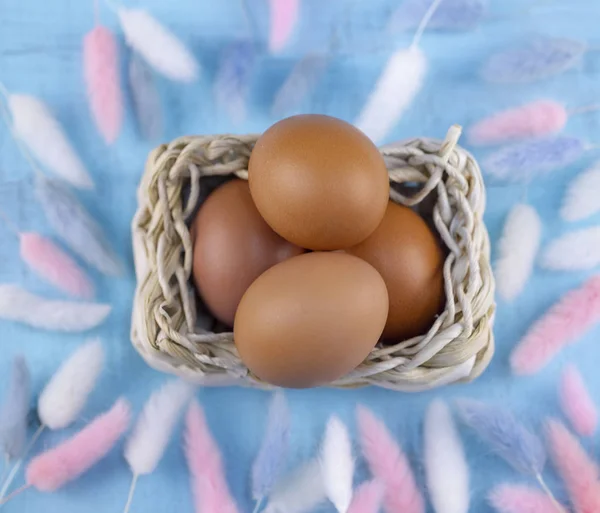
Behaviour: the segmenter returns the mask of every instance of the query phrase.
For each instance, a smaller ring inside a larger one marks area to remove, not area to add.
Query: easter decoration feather
[[[568,186],[562,205],[560,212],[562,218],[567,221],[579,221],[600,212],[600,203],[597,198],[600,197],[600,160],[585,171],[577,176]]]
[[[159,73],[172,80],[187,83],[195,81],[199,74],[199,66],[194,56],[181,40],[145,10],[133,8],[119,7],[117,13],[127,44],[144,58],[147,63]]]
[[[103,368],[105,357],[102,342],[98,339],[91,339],[78,347],[60,367],[52,377],[41,393],[38,402],[38,415],[43,426],[47,427],[52,430],[56,430],[65,428],[72,424],[78,417],[86,403],[89,396],[95,386]]]
[[[551,418],[546,424],[546,432],[552,461],[565,484],[572,504],[576,513],[592,513],[600,511],[600,470],[595,462],[587,454],[579,442],[562,423]]]
[[[163,116],[160,96],[154,79],[153,72],[143,59],[138,54],[136,51],[131,51],[129,56],[128,73],[129,85],[134,111],[137,121],[138,128],[144,138],[148,140],[154,140],[161,136],[163,129]]]
[[[29,412],[31,397],[31,379],[26,360],[21,356],[16,356],[13,361],[9,384],[6,392],[4,401],[0,407],[0,449],[8,463],[22,456],[26,445],[27,433],[27,420]]]
[[[517,204],[510,210],[505,223],[501,237],[498,243],[498,255],[495,265],[495,274],[497,287],[500,297],[508,301],[514,300],[523,290],[532,272],[536,255],[540,244],[542,224],[537,212],[532,206],[524,204]]]
[[[567,293],[544,314],[540,319],[535,322],[513,350],[510,357],[510,362],[513,373],[519,375],[527,375],[536,373],[541,369],[566,346],[576,341],[593,326],[600,321],[600,276],[594,276],[586,281],[582,286]]]
[[[488,58],[481,69],[481,77],[488,82],[500,84],[508,84],[529,83],[545,79],[564,72],[573,67],[580,61],[587,48],[585,44],[579,41],[564,38],[540,37],[522,44],[494,54]]]
[[[467,464],[463,446],[448,406],[442,400],[435,400],[429,407],[425,416],[424,433],[424,455],[426,480],[431,502],[436,513],[468,513],[470,501],[469,478],[469,469]]]
[[[499,513],[557,513],[556,504],[544,493],[538,490],[523,485],[507,484],[503,484],[495,487],[489,494],[488,499],[491,506]],[[562,512],[566,510],[561,506]]]
[[[552,100],[538,100],[533,102],[501,111],[482,119],[469,128],[467,134],[469,143],[474,146],[491,145],[509,142],[517,142],[523,139],[553,135],[561,131],[567,123],[568,113],[563,104]]]
[[[332,415],[327,424],[321,450],[320,457],[325,490],[327,497],[334,506],[338,513],[347,513],[352,500],[352,496],[354,469],[354,460],[352,452],[352,446],[347,428],[338,417]]]
[[[540,263],[541,267],[551,270],[560,271],[588,270],[592,269],[600,264],[600,226],[593,226],[591,227],[573,231],[565,234],[552,241],[544,251]]]
[[[133,476],[129,494],[125,508],[125,513],[129,511],[133,497],[138,477],[152,473],[160,461],[172,436],[173,431],[183,409],[191,398],[194,391],[193,387],[179,380],[170,380],[157,390],[153,392],[145,404],[132,432],[126,442],[124,453],[125,458],[132,472]]]
[[[264,510],[264,513],[310,513],[327,499],[322,474],[321,463],[319,459],[313,459],[296,470],[275,485],[269,499],[267,506]]]
[[[290,432],[290,412],[284,393],[279,391],[274,393],[270,406],[265,434],[257,456],[252,467],[252,494],[257,503],[257,510],[262,502],[271,492],[284,467],[289,448]]]
[[[238,513],[238,508],[228,488],[221,455],[219,449],[208,428],[203,410],[198,402],[194,400],[189,407],[186,418],[185,441],[185,454],[189,469],[196,513]]]
[[[357,410],[357,420],[361,449],[373,477],[379,481],[384,487],[384,496],[383,505],[385,513],[425,513],[425,505],[423,497],[417,486],[408,458],[401,449],[383,423],[374,416],[367,408],[360,406]]]
[[[50,331],[71,332],[84,332],[100,325],[107,317],[112,309],[110,305],[97,303],[85,303],[46,299],[31,293],[14,284],[0,284],[0,319],[21,323],[31,327]]]
[[[57,446],[42,453],[31,460],[26,469],[26,485],[18,490],[2,501],[0,506],[26,489],[32,487],[41,492],[54,492],[79,477],[102,459],[110,452],[127,429],[129,424],[130,414],[130,405],[125,399],[119,399],[108,411],[98,416],[74,435]]]
[[[534,477],[538,482],[543,490],[558,508],[559,513],[561,511],[556,500],[547,486],[542,476],[547,457],[544,447],[540,439],[531,431],[524,426],[510,411],[492,406],[471,399],[461,399],[457,404],[460,417],[464,423],[470,428],[500,457],[518,472]]]
[[[300,5],[300,0],[269,0],[270,10],[270,21],[269,44],[269,49],[271,53],[277,53],[281,52],[288,42],[297,22]]]
[[[91,216],[73,194],[62,183],[37,175],[35,183],[35,192],[50,225],[54,230],[59,238],[73,251],[89,264],[104,274],[110,276],[118,276],[123,271],[118,258],[108,243],[101,227]]]
[[[569,421],[574,430],[581,436],[592,437],[596,431],[598,423],[598,411],[591,396],[577,367],[571,364],[564,370],[560,381],[558,394],[560,405],[564,415]]]
[[[327,57],[316,54],[310,54],[303,57],[293,68],[275,95],[271,109],[271,114],[277,117],[281,117],[297,112],[308,97],[325,71],[328,61]]]
[[[83,59],[84,75],[90,107],[96,124],[106,143],[111,144],[117,139],[121,128],[123,117],[123,103],[119,68],[118,45],[115,37],[109,29],[101,25],[97,25],[85,35],[83,43]]]
[[[370,94],[356,121],[355,125],[375,142],[379,142],[386,137],[400,119],[422,87],[427,68],[427,59],[418,45],[425,28],[443,0],[433,0],[421,21],[409,48],[403,48],[395,52],[388,61],[373,90]]]
[[[37,413],[41,423],[38,429],[30,441],[21,458],[15,463],[0,492],[0,500],[4,497],[23,462],[28,450],[32,448],[39,437],[45,429],[57,430],[65,428],[75,422],[83,409],[91,392],[94,388],[104,364],[104,351],[101,341],[97,339],[92,339],[79,347],[65,360],[47,383],[39,397],[37,407]]]
[[[72,146],[63,129],[44,102],[33,96],[22,94],[11,94],[6,96],[12,122],[11,130],[19,142],[25,145],[34,157],[46,168],[63,180],[75,187],[83,189],[92,189],[94,185],[84,165]]]
[[[477,27],[484,17],[488,8],[488,0],[444,0],[432,17],[427,27],[428,30],[450,31],[455,32],[472,30]],[[398,8],[392,15],[389,25],[389,30],[393,32],[411,30],[417,27],[430,5],[431,0],[404,0]]]
[[[237,41],[226,48],[218,69],[213,87],[214,96],[217,104],[221,109],[225,110],[233,123],[240,124],[246,119],[246,100],[250,87],[250,81],[256,55],[254,44],[250,41]]]
[[[94,285],[76,261],[51,240],[35,232],[21,232],[12,222],[4,212],[0,209],[0,220],[3,220],[9,229],[18,238],[21,260],[33,271],[47,282],[66,293],[89,300],[94,297]]]
[[[94,285],[77,262],[51,240],[34,232],[23,232],[19,234],[21,260],[46,281],[61,290],[74,296],[89,300],[94,297]]]
[[[488,178],[492,179],[494,183],[500,184],[521,183],[528,183],[531,179],[544,176],[555,170],[568,166],[578,160],[586,150],[586,146],[582,140],[568,136],[558,136],[520,143],[505,147],[494,152],[485,159],[482,168],[486,170]]]

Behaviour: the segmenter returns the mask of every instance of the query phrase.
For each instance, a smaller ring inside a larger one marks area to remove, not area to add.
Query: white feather
[[[21,94],[11,94],[8,98],[8,104],[12,119],[12,127],[15,134],[29,149],[36,159],[51,171],[64,180],[76,187],[84,189],[93,189],[93,183],[84,165],[72,146],[62,128],[43,101],[33,96]]]
[[[63,301],[59,300],[49,300],[33,294],[16,285],[10,284],[0,284],[0,319],[23,323],[32,327],[46,330],[68,332],[83,332],[91,329],[101,324],[107,317],[111,310],[111,306],[107,304]]]
[[[76,420],[86,403],[89,395],[95,386],[104,364],[104,350],[100,339],[93,339],[80,346],[67,360],[66,359],[52,377],[40,395],[38,402],[38,414],[42,424],[53,430],[66,428]]]
[[[427,68],[427,59],[419,47],[414,45],[406,49],[397,50],[388,61],[372,92],[357,119],[355,125],[374,141],[378,142],[385,138],[394,127],[422,87]]]
[[[302,466],[275,486],[264,513],[310,513],[320,504],[325,501],[326,496],[321,467],[321,463],[318,459],[314,459]]]
[[[152,394],[145,404],[133,430],[126,443],[124,455],[134,475],[138,476],[152,473],[155,469],[163,455],[182,410],[192,397],[194,389],[191,385],[179,380],[170,380]]]
[[[569,185],[562,204],[561,213],[562,218],[568,221],[578,221],[600,212],[600,161],[576,177]]]
[[[469,509],[470,498],[469,483],[469,470],[466,460],[463,446],[448,406],[442,400],[435,400],[429,407],[425,417],[424,430],[424,452],[426,481],[434,511],[438,513],[467,513]]]
[[[579,230],[568,233],[551,242],[544,252],[541,262],[541,266],[546,269],[571,271],[576,270],[588,270],[593,268],[600,264],[600,225],[588,228]]]
[[[193,82],[199,75],[199,66],[195,58],[187,47],[169,30],[145,10],[120,7],[117,12],[127,43],[143,57],[149,65],[153,67],[156,71],[173,80],[184,82]]]
[[[532,272],[535,259],[540,244],[542,224],[538,214],[532,206],[524,204],[517,204],[512,208],[507,217],[501,238],[498,243],[498,256],[495,267],[496,284],[500,296],[505,300],[510,301],[515,299],[522,291]]]
[[[354,462],[351,443],[347,428],[338,417],[332,416],[328,421],[322,446],[320,457],[325,490],[327,497],[333,504],[339,513],[346,513],[350,505],[352,498],[354,467]]]

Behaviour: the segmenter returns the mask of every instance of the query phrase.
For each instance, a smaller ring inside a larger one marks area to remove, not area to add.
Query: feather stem
[[[41,424],[36,431],[28,444],[25,449],[21,457],[16,461],[5,480],[0,491],[0,501],[4,498],[11,485],[29,453],[34,446],[38,439],[46,428],[45,424]]]
[[[133,476],[129,490],[128,495],[127,501],[124,509],[124,513],[128,513],[130,509],[134,495],[137,482],[139,475],[137,474],[133,474]]]
[[[24,485],[14,491],[5,498],[1,500],[0,501],[0,507],[1,507],[11,500],[19,495],[28,489],[33,485],[30,484],[24,484]]]
[[[600,110],[600,104],[591,104],[583,106],[577,107],[570,109],[567,111],[569,116],[582,114],[586,113],[593,112]]]
[[[253,513],[258,513],[260,510],[264,500],[264,497],[260,497],[256,502],[255,506],[253,510]]]
[[[537,474],[535,477],[541,488],[546,494],[549,498],[555,507],[558,513],[566,513],[563,508],[557,500],[545,481],[541,474]]]
[[[422,36],[427,25],[443,0],[434,0],[426,12],[421,21],[416,31],[411,44],[411,48],[416,47],[419,43]]]

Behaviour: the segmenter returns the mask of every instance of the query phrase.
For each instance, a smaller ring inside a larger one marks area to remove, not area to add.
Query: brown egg
[[[389,296],[389,312],[383,336],[391,341],[398,341],[426,333],[444,304],[445,298],[443,279],[443,255],[440,245],[424,220],[410,209],[390,201],[382,222],[373,234],[360,244],[346,251],[369,262],[382,276],[386,284]]]
[[[216,189],[206,200],[200,209],[193,223],[191,230],[193,241],[193,277],[201,297],[215,317],[230,327],[233,323],[236,309],[243,295],[252,282],[268,268],[291,257],[303,253],[302,249],[288,242],[275,233],[260,216],[252,200],[247,182],[240,180],[233,180]]]
[[[243,297],[237,312],[234,325],[234,339],[242,360],[256,376],[274,385],[293,388],[303,388],[327,384],[345,375],[361,363],[377,343],[386,321],[388,304],[387,291],[382,278],[372,266],[348,254],[313,252],[290,259],[269,269],[254,282]]]
[[[249,165],[249,180],[252,196],[259,211],[270,226],[283,237],[299,246],[315,250],[343,249],[359,243],[371,234],[379,224],[384,214],[389,195],[389,179],[384,161],[376,147],[362,132],[344,121],[324,115],[301,115],[285,119],[270,127],[258,140],[251,154]]]

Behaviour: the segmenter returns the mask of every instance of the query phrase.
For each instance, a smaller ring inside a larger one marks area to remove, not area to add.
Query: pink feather
[[[352,501],[347,513],[379,513],[383,497],[383,486],[376,480],[371,480],[360,485],[355,491],[353,495]]]
[[[22,259],[29,267],[54,286],[72,295],[86,299],[92,299],[94,295],[94,286],[86,274],[70,256],[49,239],[32,232],[19,233],[20,245],[20,254]]]
[[[546,493],[529,487],[521,485],[504,484],[498,486],[493,489],[489,496],[489,501],[493,508],[500,513],[557,513],[556,506]]]
[[[564,128],[568,118],[568,114],[563,104],[550,100],[539,100],[521,106],[501,111],[478,122],[470,128],[468,134],[469,142],[473,145],[487,145],[518,141],[522,139],[545,136],[559,132]]]
[[[550,448],[550,453],[554,464],[565,484],[576,513],[600,513],[600,469],[590,458],[578,441],[563,424],[555,420],[548,420],[547,425],[547,435]]]
[[[600,276],[594,276],[577,289],[570,291],[551,307],[549,311],[537,321],[533,325],[512,352],[510,361],[513,372],[519,375],[533,374],[542,368],[567,345],[574,342],[600,320]]]
[[[238,513],[238,508],[229,491],[226,481],[220,452],[208,429],[203,411],[198,402],[194,401],[189,407],[186,418],[185,453],[191,475],[191,481],[195,504],[195,512],[200,513]]]
[[[53,448],[34,458],[29,464],[26,471],[26,479],[28,484],[43,492],[54,492],[69,482],[74,480],[107,455],[129,426],[130,416],[130,405],[125,399],[118,399],[110,410],[92,420],[88,425],[72,437]]]
[[[271,53],[279,53],[284,47],[288,41],[297,22],[300,0],[270,0],[271,24],[269,46]]]
[[[598,414],[597,409],[587,389],[580,373],[574,365],[569,365],[563,373],[559,389],[559,398],[562,410],[574,429],[579,435],[591,437],[596,431],[598,420]]]
[[[116,140],[121,127],[123,116],[123,106],[118,57],[118,47],[116,39],[110,30],[103,26],[99,25],[86,34],[83,45],[84,57],[84,71],[90,105],[96,123],[106,142],[110,144]]]
[[[359,406],[357,410],[357,417],[361,448],[372,474],[384,486],[384,508],[387,513],[424,513],[425,509],[423,497],[416,484],[414,476],[408,459],[383,423],[379,420],[365,407]]]

